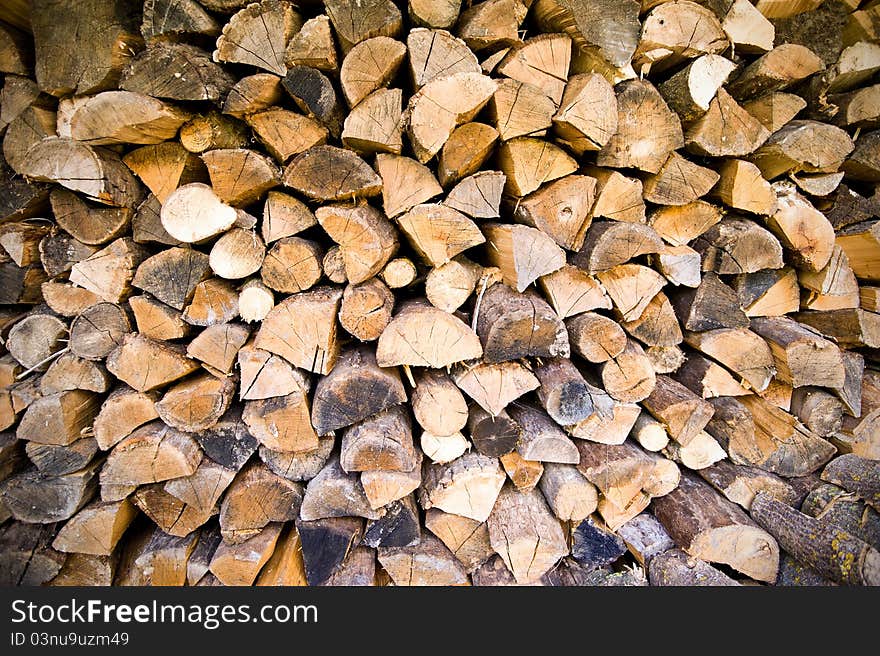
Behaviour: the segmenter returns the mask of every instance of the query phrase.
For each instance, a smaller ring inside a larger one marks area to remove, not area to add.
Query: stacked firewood
[[[880,83],[880,4],[873,0],[480,0],[308,0],[35,0],[6,2],[0,10],[0,175],[0,583],[67,585],[597,585],[880,584]]]

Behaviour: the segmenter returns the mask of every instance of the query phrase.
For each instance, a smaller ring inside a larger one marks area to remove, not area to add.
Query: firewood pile
[[[0,583],[38,585],[770,585],[880,584],[880,88],[880,4],[874,0],[480,0],[309,0],[298,4],[282,0],[10,0],[0,10],[0,176]]]

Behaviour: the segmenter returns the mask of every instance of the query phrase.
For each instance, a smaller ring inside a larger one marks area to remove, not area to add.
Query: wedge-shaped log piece
[[[757,334],[746,328],[721,328],[702,332],[685,332],[685,341],[688,345],[724,365],[757,392],[765,391],[776,371],[775,364],[769,346]]]
[[[683,339],[682,334],[671,303],[663,292],[658,292],[647,306],[639,318],[630,322],[625,322],[621,325],[631,336],[649,346],[668,347],[677,346]]]
[[[554,240],[560,247],[572,250],[578,250],[582,245],[591,221],[590,213],[594,202],[596,183],[595,178],[579,175],[570,175],[546,185],[517,202],[514,212],[514,219],[518,222],[539,229]]]
[[[392,502],[386,509],[385,514],[377,520],[368,521],[363,540],[363,544],[373,548],[392,549],[417,546],[420,542],[420,536],[421,532],[418,508],[413,496],[409,495],[401,500]]]
[[[714,12],[707,8],[691,2],[678,2],[674,3],[662,3],[648,14],[643,23],[638,47],[634,55],[634,65],[641,70],[662,70],[688,59],[694,58],[700,55],[719,53],[727,49],[729,43],[721,24]]]
[[[193,474],[202,458],[202,451],[193,437],[156,421],[141,427],[116,445],[108,456],[100,475],[102,485],[138,485],[163,481]]]
[[[128,435],[136,428],[159,416],[154,407],[155,395],[142,393],[122,385],[116,389],[106,398],[94,420],[93,426],[94,434],[100,449],[106,450]]]
[[[139,392],[146,392],[168,384],[185,376],[197,369],[198,364],[186,357],[184,351],[176,346],[156,341],[134,333],[125,336],[121,344],[108,355],[106,364],[109,372]]]
[[[734,377],[725,367],[697,353],[689,353],[687,361],[673,374],[673,378],[684,385],[693,392],[705,399],[723,396],[742,396],[749,393]]]
[[[717,275],[711,272],[706,272],[697,288],[674,295],[672,303],[684,329],[694,331],[704,331],[719,328],[735,328],[748,327],[749,321],[739,304],[739,298],[733,289],[723,283]]]
[[[584,314],[598,308],[609,309],[613,305],[596,279],[574,265],[566,265],[556,271],[540,278],[539,285],[545,296],[559,316],[565,319],[572,316]]]
[[[570,351],[567,332],[564,325],[549,305],[534,293],[520,294],[503,284],[495,284],[486,291],[483,297],[476,323],[476,330],[482,344],[485,362],[502,362],[527,357],[569,357]]]
[[[474,218],[498,218],[503,189],[506,182],[506,177],[501,171],[481,171],[464,179],[453,188],[448,194],[444,204],[460,211]]]
[[[211,275],[208,257],[198,251],[188,248],[176,247],[164,250],[142,262],[136,270],[132,285],[147,292],[160,301],[178,310],[182,310],[192,299],[196,286]]]
[[[490,544],[487,525],[465,517],[444,512],[436,508],[428,511],[425,515],[425,527],[440,539],[455,556],[469,573],[491,557],[494,553]]]
[[[480,73],[481,71],[477,58],[469,49],[465,42],[455,37],[445,30],[413,27],[406,38],[410,72],[414,87],[417,90],[433,80],[464,72]]]
[[[707,484],[690,474],[683,474],[678,488],[653,502],[655,514],[673,538],[678,546],[691,555],[706,561],[725,564],[759,581],[774,582],[777,575],[779,560],[779,546],[774,538],[755,524],[743,510],[720,495]]]
[[[748,155],[765,143],[770,135],[768,129],[758,120],[736,102],[722,87],[709,105],[708,111],[688,126],[685,135],[685,143],[688,151],[699,155],[712,156],[742,157]]]
[[[475,173],[482,165],[491,153],[498,138],[498,132],[492,127],[483,123],[471,122],[460,126],[453,131],[440,153],[437,169],[438,179],[443,186],[447,187],[468,175]]]
[[[737,98],[749,98],[760,94],[783,90],[823,69],[824,65],[818,56],[805,46],[793,43],[783,43],[756,60],[743,70],[729,87],[731,94]]]
[[[70,136],[78,141],[92,145],[133,144],[155,144],[175,137],[179,128],[189,117],[188,113],[154,98],[129,91],[108,91],[93,96],[77,106],[70,118]]]
[[[358,285],[347,285],[344,291],[339,314],[339,322],[345,330],[362,341],[372,341],[377,340],[391,320],[395,298],[386,284],[379,278],[372,278]]]
[[[762,176],[760,170],[753,163],[738,159],[731,159],[723,162],[718,170],[721,178],[712,193],[726,205],[732,208],[763,215],[769,215],[774,213],[776,208],[776,196],[770,185]]]
[[[520,584],[535,582],[568,553],[568,547],[557,519],[551,513],[541,493],[536,490],[526,493],[518,491],[511,486],[506,486],[499,495],[497,504],[487,521],[492,547],[501,557]]]
[[[268,190],[280,185],[280,171],[271,159],[261,153],[244,148],[233,149],[213,149],[203,154],[202,158],[208,169],[213,190],[222,201],[236,207],[243,207],[258,201]]]
[[[571,262],[590,274],[608,270],[642,255],[659,252],[663,247],[662,241],[651,227],[637,223],[614,221],[594,222],[587,231],[582,248],[572,257]]]
[[[340,70],[340,84],[343,95],[350,108],[354,107],[374,91],[387,85],[393,79],[404,59],[407,50],[404,44],[386,36],[378,36],[360,42],[349,51],[342,63]]]
[[[320,438],[318,447],[309,451],[286,452],[271,451],[262,445],[259,450],[259,457],[271,471],[290,480],[297,481],[306,481],[311,479],[321,470],[328,460],[334,445],[334,437],[329,436]]]
[[[354,285],[363,282],[379,273],[397,250],[398,244],[393,226],[381,213],[368,205],[364,204],[353,207],[325,206],[317,209],[315,215],[322,228],[339,245],[348,282]]]
[[[121,236],[129,225],[132,215],[131,209],[127,208],[95,207],[88,204],[76,194],[61,188],[56,188],[49,194],[53,214],[59,226],[82,244],[99,245]]]
[[[342,438],[340,459],[341,467],[347,472],[375,471],[379,470],[388,471],[411,472],[418,463],[413,442],[410,417],[401,406],[394,406],[386,410],[346,429]]]
[[[518,42],[518,29],[525,16],[527,8],[515,0],[490,0],[473,5],[463,11],[458,19],[456,33],[475,52],[496,47],[510,47]],[[422,4],[423,0],[412,0],[410,4],[412,14],[416,5]],[[459,8],[459,2],[446,3],[449,8]]]
[[[368,470],[360,473],[360,481],[371,508],[377,510],[393,502],[403,498],[418,489],[421,482],[422,451],[417,449],[415,452],[417,465],[411,470],[406,472],[385,470]]]
[[[497,83],[489,77],[476,72],[461,72],[456,74],[432,80],[411,97],[407,111],[407,133],[418,160],[422,163],[426,162],[439,152],[457,126],[472,120],[491,98],[497,89]]]
[[[565,265],[565,253],[553,240],[540,230],[523,225],[490,223],[483,226],[483,231],[487,239],[486,249],[489,263],[500,268],[504,282],[521,292],[540,277],[552,273]]]
[[[96,501],[83,508],[62,527],[52,543],[54,549],[62,552],[109,556],[137,514],[136,510],[128,500],[106,503]]]
[[[557,108],[554,102],[538,86],[505,78],[499,81],[499,85],[489,104],[489,109],[502,142],[519,136],[540,135],[552,125],[552,117]]]
[[[455,384],[492,416],[497,415],[519,397],[539,387],[538,379],[524,366],[516,362],[506,362],[495,364],[480,364],[460,370],[455,375]]]
[[[163,36],[194,35],[217,36],[220,32],[220,27],[198,2],[191,0],[146,0],[143,9],[143,20],[141,24],[141,33],[145,39],[151,39]]]
[[[99,462],[93,462],[81,470],[62,475],[49,476],[32,467],[7,478],[0,483],[0,492],[6,509],[16,520],[29,523],[51,523],[69,519],[93,497],[96,487]]]
[[[298,452],[318,448],[318,438],[310,421],[310,408],[304,389],[296,389],[286,395],[251,401],[246,403],[242,416],[248,431],[265,447],[277,452]]]
[[[531,405],[518,404],[509,408],[510,417],[521,427],[522,431],[516,450],[525,460],[547,463],[576,464],[579,460],[579,455],[576,447],[553,420],[546,413]]]
[[[406,401],[406,394],[396,369],[388,368],[384,369],[377,365],[375,353],[371,348],[362,347],[342,353],[332,372],[319,380],[314,393],[312,412],[312,423],[319,435],[325,435],[333,431],[359,422],[389,407]]]
[[[39,141],[28,149],[19,173],[33,180],[55,182],[90,199],[104,204],[122,207],[133,207],[143,199],[143,188],[131,172],[116,154],[103,148],[96,148],[69,138],[49,136]]]
[[[283,523],[272,523],[245,541],[240,543],[220,542],[210,562],[210,572],[224,585],[237,586],[252,585],[262,568],[270,559],[273,553],[283,526]]]
[[[557,105],[561,102],[565,89],[564,80],[568,79],[569,66],[571,58],[572,41],[570,37],[564,34],[541,34],[514,46],[498,65],[497,72],[505,76],[537,87]]]
[[[352,547],[360,541],[364,530],[364,520],[358,517],[340,517],[308,521],[296,521],[296,528],[301,540],[302,552],[306,575],[309,585],[320,585],[329,580],[339,569],[350,553],[353,555]]]
[[[629,167],[653,173],[659,171],[671,152],[685,146],[679,118],[666,104],[662,97],[650,82],[642,80],[626,80],[616,87],[618,114],[618,130],[597,154],[598,166]]]
[[[19,439],[45,444],[65,446],[79,439],[82,435],[82,431],[90,425],[99,409],[100,397],[94,393],[77,389],[44,396],[39,395],[28,404],[15,433]],[[13,404],[13,409],[18,410]]]
[[[468,578],[462,565],[444,543],[432,535],[424,535],[418,545],[407,547],[380,547],[378,553],[378,561],[388,573],[395,585],[402,586],[434,586],[467,585]]]
[[[271,522],[281,522],[293,520],[298,516],[303,498],[302,486],[272,473],[263,463],[254,462],[240,470],[224,496],[220,512],[221,533],[226,543],[238,544],[256,535]]]
[[[157,98],[177,100],[202,100],[219,101],[233,86],[234,78],[212,60],[209,53],[192,45],[159,40],[153,43],[145,50],[137,55],[125,69],[119,84],[121,89],[140,93]]]
[[[376,348],[376,358],[380,367],[389,367],[397,365],[423,366],[438,368],[449,366],[457,362],[478,358],[484,354],[477,334],[458,318],[434,307],[418,304],[405,307],[394,317],[380,337]]]
[[[286,71],[284,59],[286,46],[290,38],[302,27],[302,20],[293,5],[283,0],[265,0],[258,4],[248,6],[232,16],[217,41],[217,49],[214,54],[215,61],[246,64],[260,68],[279,75],[284,75]]]
[[[854,149],[853,141],[846,132],[837,127],[816,121],[806,120],[795,120],[788,123],[769,138],[766,143],[749,158],[760,168],[764,177],[769,180],[790,172],[798,173],[803,172],[811,173],[836,172]]]
[[[177,142],[167,141],[159,144],[145,146],[129,152],[122,160],[142,181],[160,202],[165,202],[170,194],[179,186],[204,179],[204,164],[200,159]]]
[[[621,264],[607,270],[599,272],[597,276],[613,302],[615,307],[624,321],[632,321],[639,318],[653,298],[662,288],[665,284],[665,278],[653,270],[645,266],[637,264]]]
[[[335,88],[329,78],[317,69],[304,66],[293,66],[289,68],[281,83],[300,110],[324,125],[333,137],[338,138],[341,134],[344,115],[342,107],[337,97]]]
[[[795,387],[814,385],[832,388],[843,386],[845,375],[844,365],[840,350],[835,344],[822,338],[814,331],[787,317],[754,318],[751,323],[753,330],[767,341],[773,355],[777,372],[777,377]]]
[[[577,162],[560,148],[544,140],[531,137],[519,137],[505,142],[498,148],[498,166],[507,178],[505,193],[517,197],[523,197],[537,190],[544,184],[571,174],[577,170]]]
[[[139,27],[140,12],[124,2],[53,3],[40,0],[33,8],[33,17],[25,13],[34,35],[33,46],[28,39],[28,47],[36,50],[35,77],[41,89],[50,94],[60,96],[91,93],[114,86],[121,70],[130,57],[120,52],[127,43],[140,44]],[[89,42],[77,42],[78,35],[89,35]],[[26,70],[19,70],[14,72],[24,74]]]
[[[333,455],[322,469],[308,484],[300,511],[300,521],[310,521],[335,517],[364,517],[368,519],[377,519],[384,514],[384,510],[373,510],[368,501],[356,473],[347,474],[341,467],[339,456]]]
[[[313,199],[323,201],[349,200],[353,197],[366,197],[378,195],[382,186],[380,177],[359,157],[350,151],[327,145],[321,145],[314,147],[295,157],[285,169],[282,183]]]
[[[711,405],[698,397],[680,383],[667,376],[656,376],[657,384],[650,396],[644,400],[643,404],[650,414],[665,425],[672,439],[685,446],[692,440],[697,437],[712,417],[714,411]]]
[[[576,152],[601,150],[617,131],[617,102],[612,85],[601,75],[594,73],[572,75],[567,84],[558,110],[552,119],[555,134],[569,145]]]
[[[414,207],[405,214],[397,219],[400,228],[416,251],[432,266],[440,266],[467,249],[485,242],[486,238],[473,221],[459,211],[445,205],[435,204],[421,204]]]
[[[662,205],[686,205],[707,194],[719,179],[719,175],[713,170],[702,167],[673,152],[657,173],[649,176],[645,179],[643,196],[645,200]]]
[[[420,504],[426,510],[434,508],[482,522],[486,521],[492,511],[505,480],[506,476],[496,458],[490,458],[481,454],[471,452],[446,464],[430,464],[425,471],[420,492]]]
[[[190,183],[179,188],[170,194],[162,206],[160,222],[169,235],[180,241],[189,243],[203,241],[229,229],[234,225],[238,217],[235,209],[224,203],[216,193],[209,186],[202,183]]]
[[[880,553],[873,547],[834,524],[808,516],[760,492],[752,503],[751,516],[775,537],[786,551],[824,576],[844,585],[880,585]]]
[[[671,108],[678,114],[682,121],[689,122],[699,118],[709,110],[710,105],[716,94],[736,67],[733,62],[717,54],[707,54],[699,57],[658,86],[658,90]]]
[[[337,288],[321,287],[312,291],[295,294],[274,307],[264,320],[255,338],[254,346],[277,354],[295,366],[324,375],[332,371],[339,353],[336,317],[343,292]]]
[[[386,216],[393,218],[434,197],[440,195],[443,191],[430,169],[412,158],[391,154],[381,153],[376,156],[376,168],[382,180],[382,192],[383,206]]]
[[[782,247],[773,235],[753,222],[743,219],[732,218],[723,220],[709,228],[693,242],[692,247],[701,254],[703,271],[713,271],[720,274],[754,273],[763,269],[780,269],[784,265],[782,257]]]
[[[222,379],[206,372],[176,384],[167,391],[156,405],[156,409],[161,419],[168,425],[183,431],[192,433],[206,430],[216,424],[229,407],[233,399],[235,391],[235,383],[226,377]]]

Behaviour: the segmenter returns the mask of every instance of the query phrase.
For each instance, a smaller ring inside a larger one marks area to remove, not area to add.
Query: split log
[[[344,122],[341,138],[344,145],[362,154],[381,153],[389,153],[400,154],[403,148],[402,107],[402,91],[398,89],[379,89],[368,96],[351,110]]]
[[[503,189],[506,182],[506,177],[501,171],[481,171],[465,178],[449,191],[444,204],[454,208],[474,218],[498,218],[500,214],[500,207]]]
[[[132,59],[123,71],[120,83],[121,89],[140,93],[157,98],[177,100],[203,100],[218,101],[227,94],[234,82],[233,78],[217,64],[213,62],[209,53],[193,45],[161,41],[156,41]]]
[[[197,369],[198,365],[186,358],[182,349],[135,334],[129,334],[124,337],[121,344],[108,355],[106,364],[109,372],[139,392],[146,392],[168,384],[185,376]]]
[[[259,457],[271,471],[290,480],[300,482],[310,480],[324,467],[334,446],[334,439],[330,437],[319,438],[319,443],[317,448],[305,451],[285,452],[272,451],[264,446],[259,447]]]
[[[430,169],[411,158],[387,153],[381,153],[376,156],[376,167],[383,183],[382,195],[383,199],[383,206],[386,216],[393,217],[408,211],[442,193],[442,189]]]
[[[685,341],[688,345],[724,365],[750,387],[758,392],[765,391],[776,371],[772,353],[768,345],[757,334],[746,328],[720,328],[699,333],[685,332]]]
[[[415,468],[417,461],[412,438],[411,423],[408,414],[399,406],[395,406],[348,428],[343,433],[340,451],[340,465],[347,473],[367,471],[393,471],[410,472]]]
[[[763,145],[770,136],[768,129],[733,98],[724,88],[720,88],[705,114],[688,126],[684,136],[685,144],[688,151],[698,155],[718,157],[745,157]]]
[[[426,510],[436,508],[480,522],[486,521],[493,509],[506,477],[497,460],[477,453],[469,453],[447,464],[436,464],[428,466],[425,470],[420,494],[420,504]]]
[[[174,385],[166,391],[161,400],[156,403],[156,409],[163,422],[172,427],[189,433],[204,431],[215,425],[230,406],[235,392],[235,384],[227,378],[220,379],[209,373],[202,373]]]
[[[380,564],[385,568],[395,585],[402,586],[436,586],[467,585],[468,579],[463,567],[445,545],[438,539],[431,535],[425,535],[415,547],[380,547],[377,556]]]
[[[633,321],[623,322],[622,326],[630,335],[650,347],[670,347],[681,343],[683,338],[680,327],[676,319],[672,304],[663,292],[658,292],[648,304],[639,318]]]
[[[265,447],[274,451],[283,452],[305,451],[317,448],[319,444],[318,437],[310,420],[310,410],[306,390],[297,386],[295,390],[283,396],[247,401],[242,416],[249,433]]]
[[[325,15],[320,15],[305,21],[299,31],[288,41],[284,57],[285,66],[308,66],[327,72],[334,72],[338,70],[338,58],[332,33],[330,19]]]
[[[144,337],[161,341],[186,337],[190,331],[190,325],[185,322],[181,313],[149,296],[143,295],[130,297],[128,302],[136,323],[138,333]]]
[[[726,396],[742,396],[750,393],[733,376],[726,368],[709,359],[704,357],[698,353],[690,353],[686,362],[674,373],[673,378],[704,399]]]
[[[497,83],[489,77],[473,71],[464,71],[452,75],[431,80],[413,95],[406,110],[408,118],[406,132],[418,160],[424,163],[440,152],[456,127],[472,120],[491,98],[497,89]]]
[[[22,522],[47,524],[69,519],[93,497],[97,484],[97,472],[101,463],[96,461],[78,471],[58,476],[47,476],[35,468],[27,469],[0,482],[0,493],[3,497],[5,506],[15,519]]]
[[[454,377],[456,385],[469,396],[490,415],[495,416],[502,412],[508,405],[527,392],[537,389],[540,385],[537,378],[524,366],[515,362],[505,362],[496,364],[481,364],[460,370]]]
[[[386,509],[386,513],[380,519],[368,521],[363,537],[362,544],[372,548],[377,548],[384,552],[388,549],[411,547],[421,544],[421,530],[418,509],[413,496],[409,495],[401,500],[392,502]]]
[[[375,510],[371,508],[356,474],[348,474],[342,469],[338,455],[332,455],[320,472],[308,483],[299,513],[300,521],[310,521],[328,518],[357,516],[369,519],[377,519],[385,513],[383,509]]]
[[[845,374],[843,361],[838,348],[832,343],[819,337],[815,332],[786,317],[754,318],[751,323],[755,332],[764,338],[769,345],[774,359],[777,377],[795,387],[814,385],[835,388],[843,385]]]
[[[140,12],[123,2],[92,2],[69,4],[58,4],[41,0],[31,8],[31,22],[34,38],[36,79],[41,89],[55,96],[92,93],[115,85],[130,54],[120,55],[120,51],[127,51],[127,44],[142,44],[139,34]],[[88,42],[81,42],[71,47],[79,35],[90,35]],[[63,57],[56,57],[54,53],[64,53]]]
[[[416,385],[411,395],[411,404],[415,418],[424,430],[438,436],[454,434],[466,425],[468,416],[467,405],[462,393],[449,377],[441,372],[426,370],[418,376]]]
[[[6,338],[6,348],[13,359],[26,369],[46,370],[52,355],[60,352],[64,347],[62,343],[68,331],[63,321],[53,315],[44,313],[35,313],[23,318],[10,329]]]
[[[292,5],[286,2],[275,0],[270,0],[255,6],[249,6],[234,14],[226,25],[217,41],[217,49],[214,54],[215,61],[240,63],[258,67],[281,76],[286,72],[284,60],[286,47],[289,40],[302,26],[302,21]]]
[[[651,394],[654,389],[656,381],[654,371],[642,348],[635,342],[629,339],[623,351],[613,358],[603,363],[600,368],[603,387],[610,396],[616,400],[624,403],[628,403],[645,400]]]
[[[511,481],[518,490],[525,492],[532,490],[537,486],[544,472],[544,467],[542,462],[526,460],[515,451],[509,451],[498,458]]]
[[[399,499],[403,498],[418,489],[421,482],[421,451],[416,451],[417,463],[413,470],[408,472],[376,471],[365,471],[361,473],[360,481],[371,508],[377,510]]]
[[[396,314],[378,340],[376,351],[376,359],[380,367],[389,367],[398,365],[421,366],[436,368],[447,367],[455,363],[480,357],[483,351],[476,333],[455,316],[430,306],[417,303],[406,306]],[[433,336],[436,330],[438,337]]]
[[[464,42],[444,30],[428,29],[415,27],[410,30],[406,40],[409,57],[410,76],[416,91],[433,80],[459,73],[471,72],[479,73],[480,69],[477,59]]]
[[[106,392],[110,386],[110,378],[103,365],[92,361],[86,360],[68,352],[61,355],[54,360],[40,380],[40,387],[43,394],[47,395],[76,389],[97,392]]]
[[[327,145],[318,145],[295,157],[286,168],[282,180],[283,184],[303,193],[310,198],[323,201],[345,200],[354,197],[366,197],[378,195],[381,190],[381,179],[361,158],[349,151]]]
[[[653,298],[662,288],[665,284],[665,278],[651,268],[638,264],[619,264],[607,270],[598,273],[597,277],[607,292],[613,303],[616,310],[624,321],[632,321],[639,318]]]
[[[100,474],[101,485],[137,485],[159,482],[170,479],[194,474],[203,454],[197,443],[191,436],[155,421],[138,428],[116,445],[109,454]]]
[[[223,497],[219,520],[224,543],[231,544],[239,544],[253,538],[274,522],[283,522],[295,519],[299,515],[301,505],[304,501],[302,486],[285,478],[276,475],[261,463],[254,462],[246,466],[237,474]]]
[[[425,515],[425,527],[440,539],[464,567],[467,572],[472,572],[490,558],[494,553],[490,544],[488,529],[485,523],[481,523],[465,517],[444,512],[435,508],[427,511]]]
[[[352,547],[359,542],[364,530],[364,523],[362,519],[353,517],[343,517],[308,521],[297,521],[296,528],[301,540],[303,559],[306,575],[309,585],[318,585],[327,582],[340,567],[352,551]]]
[[[625,554],[627,549],[623,540],[617,535],[611,532],[600,522],[588,517],[571,529],[571,557],[581,565],[599,568],[612,564]]]
[[[690,474],[684,474],[677,489],[653,502],[655,514],[673,538],[678,546],[691,555],[711,563],[722,563],[759,581],[774,582],[777,576],[779,561],[779,546],[771,535],[760,528],[740,508],[717,493],[707,484]]]
[[[655,70],[664,70],[684,60],[707,54],[715,54],[726,50],[729,44],[720,22],[710,9],[689,2],[683,3],[679,2],[675,4],[665,3],[653,9],[646,17],[642,26],[639,43],[634,56],[634,65],[642,71]]]
[[[380,272],[397,250],[398,243],[391,223],[376,210],[365,204],[351,208],[327,206],[318,209],[315,214],[320,225],[339,246],[348,282],[355,284],[363,282]]]
[[[484,225],[482,229],[487,239],[486,251],[489,263],[499,268],[505,283],[521,292],[540,277],[555,271],[565,265],[565,253],[545,233],[538,229],[525,226],[490,223]]]
[[[283,526],[281,523],[271,523],[258,533],[244,542],[236,544],[231,544],[224,541],[219,544],[210,562],[210,571],[225,585],[252,585],[261,569],[270,559],[273,553]]]
[[[16,430],[18,438],[43,444],[68,445],[80,438],[83,430],[90,426],[98,411],[101,397],[85,390],[70,390],[37,398],[28,404]]]
[[[735,68],[735,63],[717,54],[706,54],[699,57],[658,86],[658,90],[671,109],[677,113],[682,121],[688,122],[698,119],[710,109],[710,105],[718,91],[727,80]]]
[[[673,246],[685,246],[708,231],[722,219],[721,213],[718,208],[704,201],[699,200],[681,207],[673,206],[664,206],[654,211],[649,218],[648,222],[658,235]]]
[[[483,274],[483,268],[463,256],[459,255],[442,265],[432,268],[425,278],[425,296],[433,306],[446,312],[454,312],[465,303],[474,291]],[[385,270],[386,279],[388,266]]]
[[[759,168],[750,162],[739,159],[732,159],[724,161],[718,171],[720,178],[712,193],[726,205],[732,208],[762,215],[771,215],[775,213],[776,207],[776,197],[770,185],[762,176]]]
[[[117,556],[95,556],[83,554],[69,554],[59,572],[48,584],[54,586],[109,586],[113,583],[117,561]]]
[[[323,255],[320,245],[316,242],[295,236],[280,238],[266,253],[260,270],[261,280],[270,289],[287,294],[302,292],[310,289],[322,278],[321,262]]]
[[[639,256],[660,251],[662,247],[662,241],[651,227],[637,223],[613,221],[603,221],[592,224],[588,231],[582,247],[572,259],[572,263],[591,274],[608,270],[625,263]]]
[[[528,493],[520,492],[508,485],[500,492],[496,505],[488,519],[490,541],[494,550],[500,555],[519,584],[535,582],[552,567],[560,558],[569,552],[561,527],[548,508],[541,494],[534,490]]]
[[[617,103],[613,88],[605,78],[595,73],[572,75],[567,84],[558,110],[552,119],[555,134],[559,137],[576,152],[580,154],[586,151],[601,150],[618,130]]]
[[[837,526],[808,516],[764,494],[758,494],[752,504],[751,513],[755,520],[768,529],[789,553],[821,574],[837,582],[850,585],[877,585],[880,580],[880,554],[874,548]]]
[[[598,153],[596,162],[599,166],[630,167],[652,173],[657,173],[672,151],[683,147],[684,141],[678,116],[669,109],[662,97],[650,82],[642,80],[626,80],[616,87],[618,114],[618,130]],[[652,126],[650,130],[643,129],[648,125]]]
[[[121,386],[112,392],[104,401],[98,413],[94,419],[93,430],[99,447],[103,450],[109,449],[140,426],[159,417],[154,407],[155,395],[136,391],[125,386]]]
[[[574,265],[566,265],[552,273],[539,278],[540,287],[558,315],[563,318],[584,314],[593,314],[587,311],[600,308],[605,309],[611,309],[611,302],[596,279]]]
[[[546,95],[543,90],[533,84],[505,78],[499,81],[498,87],[489,103],[489,110],[502,141],[522,136],[539,136],[545,134],[547,129],[551,126],[556,107],[553,100]]]
[[[545,141],[531,137],[519,137],[505,142],[498,149],[498,166],[506,176],[505,193],[515,197],[524,197],[539,189],[544,184],[567,176],[577,170],[577,163],[560,148]]]
[[[20,522],[6,522],[0,530],[0,578],[3,585],[41,585],[56,577],[65,561],[65,555],[51,548],[51,542],[56,532],[57,524],[28,524]]]
[[[444,187],[448,187],[467,176],[477,172],[492,152],[499,135],[494,128],[483,123],[468,122],[454,129],[441,150],[437,167],[439,183]]]
[[[824,335],[833,339],[838,345],[846,348],[866,346],[872,348],[880,348],[880,314],[865,311],[859,308],[847,308],[825,311],[806,311],[798,313],[795,317],[797,321],[810,327]]]
[[[146,0],[143,9],[143,20],[141,24],[141,33],[147,40],[163,37],[175,37],[179,35],[195,35],[216,36],[220,33],[220,28],[216,21],[197,3],[190,0]]]
[[[516,448],[519,455],[528,460],[549,463],[577,464],[579,457],[575,446],[552,420],[549,416],[537,408],[529,405],[516,405],[509,408],[509,416],[520,426],[521,432]]]

